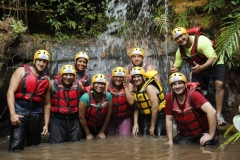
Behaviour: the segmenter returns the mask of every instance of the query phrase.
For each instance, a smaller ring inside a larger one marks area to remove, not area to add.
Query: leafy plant
[[[225,18],[224,17],[225,21],[227,18],[227,22],[223,24],[221,29],[222,33],[221,34],[217,40],[217,45],[216,52],[220,55],[218,56],[223,56],[225,61],[227,61],[230,68],[235,65],[235,66],[239,66],[240,64],[239,60],[237,63],[234,60],[234,56],[237,56],[237,53],[239,56],[239,50],[240,50],[239,46],[240,30],[240,9],[238,8],[233,11]]]
[[[204,5],[203,11],[207,11],[208,13],[209,14],[214,11],[216,11],[223,6],[224,0],[208,0],[208,1],[205,6]]]
[[[10,20],[10,25],[12,28],[12,35],[13,39],[17,38],[20,33],[25,33],[27,28],[27,26],[26,28],[21,20],[19,21],[15,21],[12,17]]]

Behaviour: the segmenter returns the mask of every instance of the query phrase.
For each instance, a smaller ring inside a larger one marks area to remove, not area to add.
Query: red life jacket
[[[55,113],[68,114],[73,114],[78,112],[79,103],[80,93],[79,81],[76,78],[73,82],[72,86],[69,88],[64,87],[60,79],[54,79],[53,82],[53,90],[51,96],[51,111]]]
[[[40,79],[31,71],[30,67],[31,66],[26,64],[24,65],[23,65],[25,72],[25,73],[19,84],[17,89],[15,93],[15,98],[18,99],[26,100],[31,102],[30,104],[30,108],[32,103],[32,102],[43,103],[45,97],[49,84],[49,77],[44,73],[42,74]]]
[[[205,113],[200,109],[196,109],[192,107],[192,103],[190,101],[192,92],[196,90],[195,88],[190,88],[192,89],[188,89],[186,98],[184,108],[180,108],[178,105],[176,98],[172,93],[172,100],[173,114],[175,118],[177,125],[178,128],[180,132],[183,136],[194,136],[200,134],[209,129],[208,121],[206,113]]]
[[[190,56],[187,56],[186,54],[183,46],[179,46],[181,56],[185,61],[194,66],[193,61],[194,61],[199,64],[201,65],[205,63],[208,59],[206,56],[200,53],[199,54],[197,50],[198,44],[198,39],[200,35],[202,35],[206,36],[205,33],[201,32],[200,29],[202,28],[198,27],[194,27],[196,28],[192,28],[188,30],[187,29],[187,33],[190,35],[194,35],[195,36],[193,45]],[[215,42],[211,40],[214,47],[215,43]]]
[[[86,83],[89,79],[90,77],[91,79],[90,73],[87,69],[86,71],[85,69],[84,74],[81,78],[78,73],[77,71],[76,75],[77,79],[82,83],[85,88],[86,84]]]
[[[106,94],[104,91],[103,96],[103,98],[101,104],[100,102],[100,106],[96,104],[96,103],[91,92],[87,92],[87,93],[89,96],[89,103],[90,103],[87,108],[85,116],[86,120],[88,125],[95,128],[99,126],[103,123],[104,120],[107,115],[108,110],[107,105],[108,105],[107,100]]]
[[[120,93],[117,93],[115,88],[114,88],[112,83],[112,79],[108,82],[110,82],[108,86],[108,87],[107,91],[111,93],[112,95],[112,100],[113,104],[112,115],[114,118],[125,118],[132,114],[132,109],[133,107],[127,103],[127,100],[124,87],[122,87],[120,91],[118,92]]]

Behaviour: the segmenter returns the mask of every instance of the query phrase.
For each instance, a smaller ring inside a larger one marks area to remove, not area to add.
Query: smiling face
[[[179,44],[178,45],[184,46],[187,45],[189,37],[185,34],[183,34],[179,35],[176,39],[175,37],[175,41]]]
[[[36,70],[39,72],[41,72],[46,69],[48,64],[48,60],[42,59],[36,59],[35,62],[34,67],[35,65]]]
[[[119,86],[123,84],[124,78],[125,77],[118,76],[114,76],[113,79],[114,84],[117,86]]]
[[[131,58],[131,62],[132,62],[134,66],[141,66],[143,62],[143,56],[136,54],[137,55],[132,55]]]
[[[132,80],[135,86],[140,87],[144,82],[143,76],[139,74],[140,75],[134,75],[132,76]]]
[[[83,58],[78,58],[76,61],[75,65],[77,70],[80,71],[84,71],[87,67],[87,63],[88,63],[87,59]]]
[[[185,82],[181,81],[176,81],[172,83],[171,86],[173,93],[174,93],[179,96],[183,95],[184,94],[186,90],[186,86]]]
[[[105,83],[97,82],[96,81],[93,85],[93,89],[96,93],[100,93],[99,94],[104,92],[105,91],[105,87],[106,87]]]
[[[62,74],[62,79],[63,83],[65,86],[69,86],[73,83],[75,76],[75,74],[71,73],[66,73]]]

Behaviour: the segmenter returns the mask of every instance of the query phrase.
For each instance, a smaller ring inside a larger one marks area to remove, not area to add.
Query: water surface
[[[26,147],[24,151],[14,153],[8,152],[7,148],[8,148],[9,139],[8,137],[0,139],[0,160],[18,160],[33,159],[50,160],[48,159],[57,160],[123,160],[182,160],[240,160],[240,154],[239,150],[240,146],[240,141],[235,142],[234,144],[230,144],[221,150],[215,151],[220,145],[203,147],[197,144],[175,145],[171,147],[163,144],[166,142],[166,136],[159,137],[145,136],[127,136],[123,137],[117,136],[112,136],[104,139],[84,140],[77,142],[70,142],[58,144],[51,144],[47,143],[47,137],[43,137],[41,145],[34,147]],[[223,139],[221,135],[220,139],[220,143],[222,143],[227,139]]]

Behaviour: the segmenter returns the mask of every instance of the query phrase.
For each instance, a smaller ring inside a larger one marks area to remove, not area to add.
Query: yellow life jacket
[[[141,91],[134,91],[134,97],[135,101],[137,104],[138,108],[139,108],[141,113],[147,115],[151,114],[151,112],[152,106],[149,98],[146,92],[146,87],[150,84],[151,84],[157,87],[159,91],[159,93],[157,95],[158,99],[158,103],[159,103],[158,107],[159,113],[164,107],[165,109],[165,96],[162,88],[158,81],[153,78],[149,78],[151,79],[148,79],[140,90]]]

